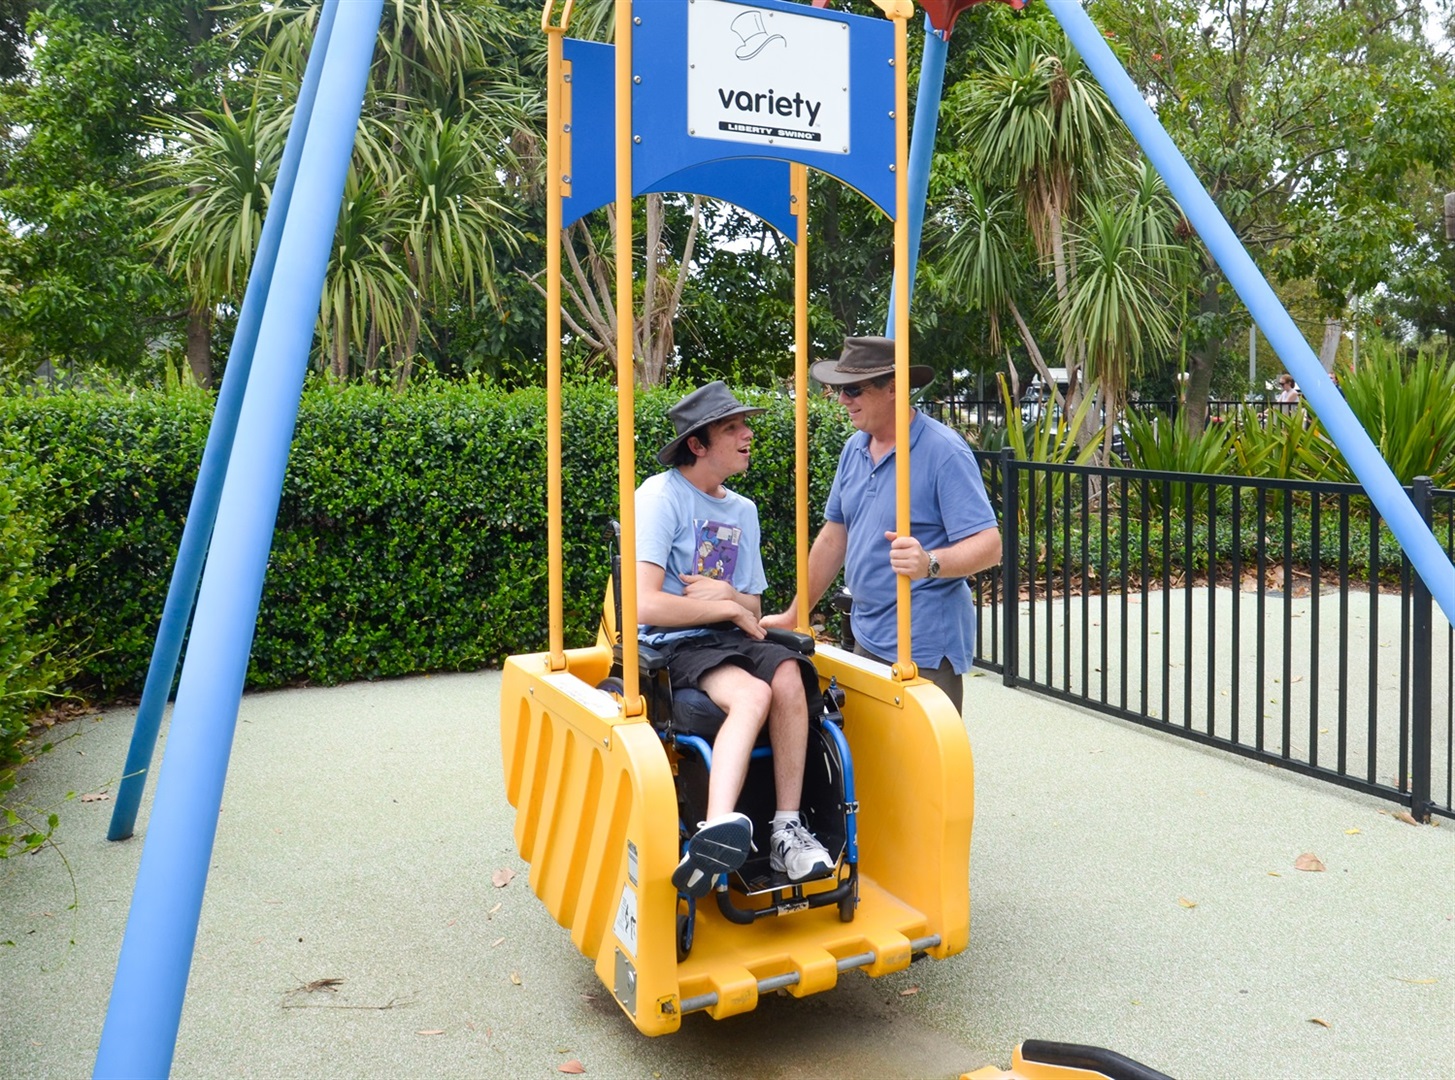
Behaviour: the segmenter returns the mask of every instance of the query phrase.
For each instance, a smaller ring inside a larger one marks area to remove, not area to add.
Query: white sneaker
[[[770,864],[773,871],[783,873],[793,882],[826,875],[833,869],[833,861],[825,848],[797,818],[787,823],[775,826],[772,832],[770,846]]]

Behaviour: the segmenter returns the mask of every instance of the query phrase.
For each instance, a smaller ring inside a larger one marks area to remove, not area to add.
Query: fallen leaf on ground
[[[302,992],[311,993],[323,990],[336,993],[338,987],[345,979],[331,977],[313,980],[298,987],[296,992]]]
[[[487,918],[493,918],[494,914],[498,913],[501,908],[502,904],[498,901],[487,913]]]
[[[1273,871],[1269,871],[1267,876],[1282,877],[1280,873]]]
[[[1325,1028],[1330,1028],[1331,1026],[1329,1022],[1321,1018],[1315,1017],[1310,1019],[1308,1022],[1319,1025]]]
[[[571,1059],[558,1067],[558,1072],[570,1074],[582,1074],[586,1072],[585,1068],[579,1060]]]
[[[1197,902],[1191,900],[1185,897],[1179,897],[1179,904],[1185,908],[1191,909],[1197,907]]]
[[[433,1036],[445,1034],[445,1029],[427,1029],[417,1031],[416,1034],[423,1036]]]
[[[1411,985],[1434,985],[1440,981],[1436,978],[1427,978],[1417,979],[1394,976],[1388,976],[1392,979]]]
[[[500,888],[508,885],[515,875],[514,871],[507,868],[502,868],[496,870],[492,875],[492,882],[495,887]]]
[[[518,972],[511,972],[510,977],[511,982],[516,985],[522,985],[522,980]]]
[[[1418,825],[1419,823],[1412,815],[1409,811],[1401,810],[1393,815],[1396,819],[1411,825]]]
[[[1306,852],[1297,857],[1294,864],[1295,869],[1303,871],[1318,872],[1325,871],[1326,867],[1316,855]]]
[[[1346,829],[1345,832],[1346,835],[1356,835],[1361,833],[1361,830],[1356,827],[1354,828]]]
[[[80,797],[80,801],[84,803],[88,802],[107,801],[110,799],[110,795],[104,792],[97,792],[84,794]]]
[[[920,987],[916,985],[905,988],[899,992],[899,996],[904,997],[915,995],[920,991]]]

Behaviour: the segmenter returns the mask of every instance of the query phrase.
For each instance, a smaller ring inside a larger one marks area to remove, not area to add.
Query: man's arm
[[[1002,544],[999,528],[990,527],[945,547],[934,549],[940,565],[940,577],[969,577],[981,571],[1000,564],[1002,560]],[[895,573],[917,580],[928,576],[929,559],[927,550],[913,536],[900,538],[891,532],[885,535],[891,541],[890,564]]]
[[[638,561],[637,566],[638,620],[645,624],[662,627],[691,627],[723,622],[733,622],[751,636],[760,639],[766,636],[756,617],[760,607],[760,597],[737,593],[728,583],[692,575],[686,576],[687,594],[681,596],[664,591],[665,569],[653,563]]]
[[[847,543],[847,531],[844,523],[827,521],[811,545],[808,562],[808,606],[810,613],[844,565]],[[797,606],[797,592],[784,612],[763,617],[762,623],[764,627],[794,630],[800,627]],[[806,616],[802,621],[803,628],[807,627]]]

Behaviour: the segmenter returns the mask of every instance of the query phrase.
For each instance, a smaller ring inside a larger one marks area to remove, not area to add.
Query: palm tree
[[[239,304],[261,231],[286,136],[287,114],[268,120],[256,106],[237,118],[224,101],[222,111],[171,119],[167,136],[175,142],[171,152],[152,159],[149,175],[161,184],[141,197],[137,203],[156,216],[159,228],[151,244],[162,253],[169,272],[183,271],[190,295],[187,346],[188,364],[198,385],[211,385],[211,315],[220,302]]]
[[[410,380],[423,320],[436,303],[447,303],[460,290],[472,305],[477,287],[494,296],[495,261],[490,237],[511,251],[517,248],[519,234],[512,206],[506,201],[498,171],[502,156],[482,153],[483,140],[467,118],[448,119],[435,112],[409,114],[404,130],[382,131],[376,123],[361,141],[367,148],[363,155],[384,192],[397,228],[389,234],[399,255],[397,264],[405,273],[411,301],[405,315],[403,336],[395,342],[395,376],[401,388]],[[389,153],[382,144],[381,135],[393,139]]]
[[[1083,222],[1074,229],[1073,241],[1079,270],[1066,305],[1065,321],[1075,326],[1084,345],[1089,377],[1099,384],[1104,419],[1103,458],[1109,461],[1115,426],[1124,409],[1132,376],[1138,373],[1149,346],[1164,347],[1171,343],[1172,326],[1166,301],[1166,280],[1157,263],[1166,261],[1158,250],[1144,246],[1142,233],[1146,224],[1141,207],[1135,203],[1120,209],[1108,200],[1087,205]]]
[[[1052,267],[1059,315],[1064,321],[1076,267],[1066,248],[1067,218],[1076,212],[1083,189],[1096,190],[1107,158],[1123,144],[1124,130],[1114,108],[1059,29],[1033,27],[1010,42],[995,42],[985,50],[985,74],[962,82],[945,110],[953,125],[952,139],[970,150],[977,174],[1018,193],[1036,250]],[[1061,321],[1061,346],[1073,398],[1085,349],[1073,325]]]
[[[343,383],[356,373],[373,374],[381,354],[405,339],[408,320],[415,315],[408,275],[391,253],[389,239],[403,227],[378,185],[362,181],[357,170],[351,168],[347,175],[334,248],[325,279],[320,319],[320,342],[327,369],[335,380]]]
[[[988,315],[991,350],[998,353],[1004,349],[1013,398],[1019,400],[1020,392],[1015,368],[1002,338],[1001,315],[1011,315],[1035,367],[1054,396],[1059,393],[1036,340],[1014,297],[1017,284],[1025,280],[1025,224],[1015,194],[1009,190],[990,191],[981,179],[969,180],[941,216],[939,231],[947,232],[944,247],[950,254],[944,270],[946,287],[972,309],[983,310]]]
[[[325,289],[322,365],[340,379],[375,368],[382,350],[390,354],[397,383],[407,383],[432,312],[481,291],[494,297],[495,251],[511,252],[522,234],[507,191],[525,171],[516,153],[520,132],[531,130],[539,114],[538,96],[517,73],[531,52],[522,42],[518,13],[486,0],[392,0],[386,8]],[[254,107],[240,122],[228,115],[194,118],[167,131],[176,146],[156,168],[174,185],[169,193],[149,197],[163,220],[168,257],[198,268],[189,274],[195,312],[210,313],[223,296],[234,296],[255,248],[263,209],[286,132],[287,99],[302,77],[318,11],[317,5],[278,4],[242,20],[233,28],[234,37],[262,57],[251,78],[257,89]],[[272,138],[265,163],[253,142],[265,131]],[[230,288],[225,294],[214,287],[224,279]]]

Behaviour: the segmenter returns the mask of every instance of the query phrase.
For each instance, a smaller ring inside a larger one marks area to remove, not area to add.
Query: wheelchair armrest
[[[639,642],[638,648],[639,670],[646,674],[653,674],[666,668],[667,660],[664,654],[652,647]],[[623,651],[621,644],[617,644],[612,647],[613,658],[619,667],[622,661]]]
[[[800,633],[796,631],[776,628],[765,628],[766,639],[800,653],[805,656],[813,656],[815,651],[815,640],[809,635]]]

